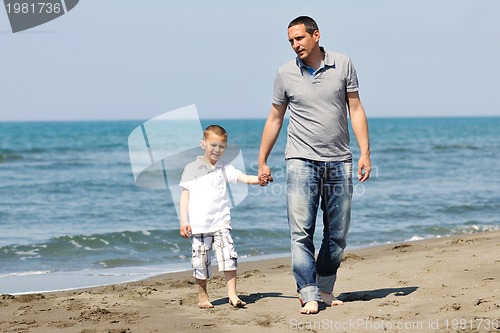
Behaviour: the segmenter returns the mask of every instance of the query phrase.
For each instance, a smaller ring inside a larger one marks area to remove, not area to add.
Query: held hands
[[[358,181],[363,182],[369,179],[371,172],[371,162],[369,156],[361,156],[358,162]],[[258,175],[259,181],[259,186],[267,186],[269,182],[273,182],[273,178],[271,175],[271,170],[267,164],[262,164],[264,165],[259,165]]]
[[[273,182],[273,179],[271,175],[270,174],[268,175],[261,175],[259,178],[259,185],[262,186],[267,186],[269,182]]]
[[[191,228],[189,224],[185,224],[187,225],[182,225],[180,228],[180,235],[185,238],[186,238],[190,237],[192,232]]]
[[[264,165],[259,165],[258,175],[259,181],[259,185],[262,186],[267,186],[269,182],[273,182],[273,178],[271,175],[271,171],[268,165],[266,164],[262,164]]]

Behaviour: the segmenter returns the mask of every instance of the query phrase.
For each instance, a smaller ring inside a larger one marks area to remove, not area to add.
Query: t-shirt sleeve
[[[349,92],[355,92],[359,90],[357,74],[353,64],[350,58],[349,59],[347,65],[346,86],[346,91]]]

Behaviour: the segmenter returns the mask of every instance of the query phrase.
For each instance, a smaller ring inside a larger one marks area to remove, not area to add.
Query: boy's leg
[[[213,240],[213,236],[210,234],[198,234],[192,236],[192,264],[194,271],[193,275],[196,279],[196,283],[198,287],[198,292],[199,300],[198,307],[206,309],[215,307],[209,300],[207,289],[208,279],[210,276],[210,251]]]
[[[213,304],[209,301],[209,297],[207,291],[207,287],[208,281],[207,279],[201,280],[203,279],[196,279],[196,282],[198,286],[198,292],[199,300],[198,307],[203,309],[214,308]]]
[[[239,307],[243,307],[247,304],[244,302],[238,297],[236,290],[236,283],[237,279],[236,278],[237,273],[236,269],[231,271],[224,271],[225,278],[228,290],[228,294],[229,302],[232,306],[239,308]]]
[[[235,307],[242,307],[246,305],[246,303],[239,299],[236,291],[237,259],[238,256],[234,248],[234,244],[229,229],[224,229],[214,233],[214,250],[220,271],[224,271],[224,274],[228,290],[229,303]]]

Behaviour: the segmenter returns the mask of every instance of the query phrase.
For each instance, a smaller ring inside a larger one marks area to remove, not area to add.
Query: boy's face
[[[225,137],[217,135],[213,133],[209,132],[205,138],[200,144],[201,148],[205,151],[204,155],[210,162],[213,165],[220,159],[223,157],[225,150],[227,146],[227,142]]]

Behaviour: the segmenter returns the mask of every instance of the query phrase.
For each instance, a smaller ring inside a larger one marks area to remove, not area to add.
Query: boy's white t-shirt
[[[230,203],[227,191],[227,182],[237,183],[239,175],[243,173],[231,165],[226,165],[221,161],[217,161],[214,166],[204,161],[203,156],[198,156],[196,160],[186,165],[179,185],[189,191],[188,220],[192,230],[192,234],[197,234],[215,232],[224,228],[230,229]]]

